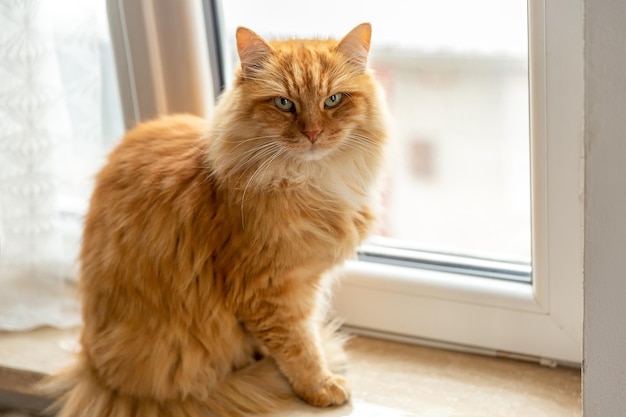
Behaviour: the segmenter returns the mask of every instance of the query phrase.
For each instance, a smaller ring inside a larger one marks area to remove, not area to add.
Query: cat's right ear
[[[244,27],[238,27],[236,33],[237,48],[242,68],[244,78],[250,77],[261,68],[263,62],[271,52],[272,48],[266,41],[253,31]]]

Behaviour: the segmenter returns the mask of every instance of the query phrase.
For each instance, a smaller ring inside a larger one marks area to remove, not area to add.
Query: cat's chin
[[[332,152],[332,149],[326,148],[321,148],[318,146],[314,145],[306,150],[298,152],[297,156],[301,159],[307,162],[313,162],[322,160]]]

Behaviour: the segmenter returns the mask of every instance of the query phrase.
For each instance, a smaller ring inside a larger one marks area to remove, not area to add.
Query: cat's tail
[[[208,416],[240,417],[271,412],[283,408],[288,404],[288,400],[293,399],[295,395],[289,383],[272,358],[267,357],[231,374],[212,392],[211,397],[204,405],[209,411]]]
[[[214,389],[209,398],[198,399],[190,396],[186,398],[158,401],[152,398],[140,398],[119,392],[104,385],[94,373],[81,355],[77,363],[70,368],[46,380],[39,386],[39,390],[47,396],[58,399],[46,413],[56,413],[56,417],[243,417],[252,414],[263,414],[283,408],[294,395],[289,384],[271,358],[265,358],[231,374]]]
[[[191,396],[185,398],[162,401],[147,397],[140,398],[114,390],[102,383],[91,367],[85,355],[81,353],[73,366],[43,382],[39,387],[47,396],[58,399],[48,411],[56,413],[56,417],[242,417],[267,413],[284,408],[295,395],[291,387],[272,358],[267,357],[231,374],[214,388],[208,398],[199,399]],[[330,322],[321,328],[321,339],[329,368],[335,372],[344,373],[346,365],[346,355],[342,346],[347,338],[338,332],[339,322]]]

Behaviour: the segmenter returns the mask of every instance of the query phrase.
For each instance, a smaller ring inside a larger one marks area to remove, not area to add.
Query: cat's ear
[[[371,34],[371,23],[362,23],[350,31],[340,42],[338,46],[338,50],[348,57],[349,61],[359,68],[361,71],[365,71],[367,63],[367,58],[370,46]]]
[[[236,33],[237,47],[244,77],[248,77],[253,73],[260,68],[263,62],[271,52],[272,50],[271,46],[262,38],[254,32],[244,27],[238,27]]]

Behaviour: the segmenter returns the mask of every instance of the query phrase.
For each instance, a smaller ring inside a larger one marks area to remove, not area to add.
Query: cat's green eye
[[[336,93],[327,98],[324,102],[325,107],[328,108],[337,107],[335,106],[339,105],[343,98],[343,94],[341,93]]]
[[[275,98],[274,99],[274,103],[278,109],[279,109],[283,111],[294,111],[295,107],[294,103],[290,100],[282,97],[277,97]]]

